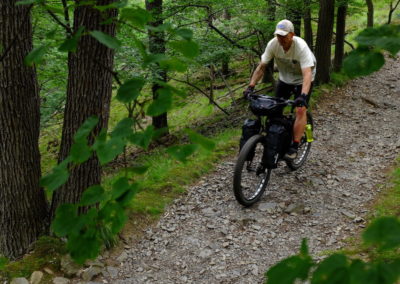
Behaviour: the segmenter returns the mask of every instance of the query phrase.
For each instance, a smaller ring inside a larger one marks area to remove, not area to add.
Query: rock
[[[264,212],[268,211],[267,212],[275,210],[277,206],[277,203],[267,202],[268,203],[263,203],[259,204],[258,209],[263,212]]]
[[[69,255],[64,255],[61,259],[61,269],[65,274],[67,276],[71,277],[77,274],[81,267],[75,263]]]
[[[70,280],[66,278],[62,277],[55,277],[53,280],[53,284],[69,284],[70,282]]]
[[[95,276],[99,275],[102,271],[101,267],[93,266],[88,268],[83,271],[81,276],[83,280],[87,281],[91,281]]]
[[[108,273],[109,276],[113,279],[117,278],[118,276],[118,272],[119,272],[118,268],[110,266],[107,266],[105,272],[106,270],[106,274]],[[103,273],[104,275],[104,270]]]
[[[207,258],[211,256],[212,255],[212,251],[208,249],[206,249],[202,250],[199,254],[199,257],[205,259],[203,258]]]
[[[88,266],[95,266],[104,268],[105,266],[101,261],[97,260],[90,260],[85,263]]]
[[[50,268],[46,267],[43,269],[46,273],[47,273],[51,275],[54,275],[54,273]]]
[[[297,202],[299,203],[293,203],[289,205],[289,206],[285,208],[284,212],[289,214],[294,213],[302,213],[305,207],[303,203],[301,202]]]
[[[309,207],[305,207],[303,211],[304,214],[307,214],[311,212],[311,208]]]
[[[11,283],[9,284],[29,284],[29,282],[26,278],[18,277],[20,278],[16,278],[12,279]]]
[[[349,211],[343,209],[339,211],[345,216],[351,219],[355,219],[356,217],[357,216],[353,213]]]
[[[128,257],[128,255],[126,251],[123,251],[117,259],[117,261],[122,262],[124,262]]]
[[[42,279],[44,274],[42,273],[44,272],[38,271],[34,271],[31,275],[30,280],[30,284],[39,284]]]

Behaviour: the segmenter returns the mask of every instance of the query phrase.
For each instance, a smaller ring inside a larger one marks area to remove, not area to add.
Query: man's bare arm
[[[255,70],[251,78],[249,86],[254,88],[257,83],[263,76],[266,69],[267,65],[266,63],[260,62],[256,69]]]
[[[312,72],[311,67],[307,67],[302,69],[303,82],[302,87],[302,94],[306,94],[308,95],[310,90],[312,79]]]

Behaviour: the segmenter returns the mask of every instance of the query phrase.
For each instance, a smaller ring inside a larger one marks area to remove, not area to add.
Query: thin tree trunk
[[[0,5],[0,42],[2,46],[0,66],[0,212],[0,254],[12,259],[22,256],[36,239],[48,229],[47,215],[47,204],[44,193],[39,184],[41,174],[40,155],[38,146],[40,117],[39,106],[39,94],[35,68],[24,66],[24,58],[32,49],[32,32],[30,6],[26,5],[15,6],[16,0],[1,0]]]
[[[304,38],[308,45],[312,52],[313,50],[313,35],[311,21],[311,13],[310,0],[305,0],[304,3],[305,8],[304,9],[304,34]]]
[[[334,16],[334,0],[320,0],[320,5],[317,36],[315,55],[316,56],[317,64],[316,79],[318,83],[326,83],[330,81],[331,54],[331,46],[333,30]]]
[[[270,82],[275,88],[275,80],[273,76],[273,72],[274,62],[272,59],[271,62],[268,64],[263,77],[262,81],[263,83],[267,83]],[[275,0],[267,0],[267,17],[268,21],[274,22],[276,19],[276,5]],[[270,40],[271,38],[267,39]]]
[[[393,13],[397,8],[400,3],[400,0],[398,0],[396,4],[394,5],[393,6],[393,1],[390,2],[390,8],[388,16],[388,20],[387,24],[390,24],[392,20],[392,15]]]
[[[210,71],[209,75],[210,79],[210,83],[209,90],[210,88],[209,95],[209,103],[212,104],[214,100],[214,89],[215,73],[214,66],[215,65],[211,64],[209,66]]]
[[[99,122],[93,133],[96,137],[102,128],[107,128],[108,124],[111,94],[112,92],[112,73],[114,57],[114,50],[108,48],[89,35],[83,35],[80,39],[76,53],[70,53],[68,57],[68,66],[69,70],[67,92],[67,98],[64,116],[64,120],[62,138],[59,156],[59,162],[63,161],[69,154],[73,140],[73,136],[82,123],[89,117],[95,115],[99,118]],[[75,203],[79,201],[84,190],[89,186],[101,183],[101,168],[97,157],[93,156],[86,162],[72,169],[70,173],[70,177],[66,184],[57,190],[53,196],[51,212],[53,217],[57,207],[64,203]],[[106,19],[117,17],[117,9],[109,9],[101,14],[99,10],[90,5],[79,5],[83,1],[77,0],[76,2],[77,6],[74,12],[74,30],[77,31],[79,27],[84,26],[87,31],[98,30],[115,37],[116,27],[115,22],[104,24]],[[95,3],[98,5],[109,5],[117,0],[100,0]],[[91,137],[89,143],[94,142]]]
[[[374,23],[374,6],[372,0],[366,0],[367,5],[368,9],[367,16],[367,27],[373,27]]]
[[[148,34],[149,42],[149,49],[151,53],[160,54],[165,54],[166,50],[165,44],[166,46],[165,36],[163,32],[155,32],[149,30]],[[150,12],[154,19],[149,25],[155,27],[157,27],[163,24],[162,14],[163,4],[163,0],[145,0],[146,10]],[[157,129],[163,128],[167,129],[168,125],[168,121],[167,112],[157,116],[152,117],[152,125]],[[163,70],[157,66],[153,73],[153,77],[163,82],[167,82],[167,73]],[[155,83],[152,86],[153,100],[156,100],[158,96],[158,91],[161,87],[159,84]],[[164,135],[168,134],[167,130]]]
[[[347,6],[347,2],[344,3],[338,7],[337,11],[336,32],[335,52],[334,65],[334,71],[338,72],[341,69],[343,60],[344,52],[345,27],[346,25]]]

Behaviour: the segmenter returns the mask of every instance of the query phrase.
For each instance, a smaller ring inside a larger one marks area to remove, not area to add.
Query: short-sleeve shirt
[[[304,68],[311,67],[312,71],[312,81],[315,77],[316,67],[316,60],[314,55],[304,40],[294,35],[292,45],[286,53],[279,43],[276,37],[269,41],[265,50],[261,57],[261,61],[264,63],[268,63],[272,59],[274,59],[279,71],[279,79],[285,83],[296,85],[301,85],[303,82],[302,69]]]

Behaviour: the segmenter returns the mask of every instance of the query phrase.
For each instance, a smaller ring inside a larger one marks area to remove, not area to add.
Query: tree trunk
[[[320,5],[317,36],[315,55],[316,56],[317,64],[316,79],[318,83],[326,83],[330,81],[331,52],[331,46],[333,30],[334,16],[334,0],[320,0]]]
[[[39,106],[39,94],[35,68],[24,66],[24,58],[32,49],[32,30],[30,14],[31,6],[25,5],[15,6],[16,0],[1,0],[0,5],[0,42],[2,46],[0,65],[0,197],[0,254],[12,259],[22,256],[28,248],[47,228],[47,204],[44,193],[39,184],[41,174],[40,155],[38,146],[40,117]]]
[[[164,32],[155,32],[148,30],[149,45],[149,49],[151,53],[160,54],[165,54],[166,49],[165,46],[166,44]],[[157,27],[163,24],[162,14],[162,10],[163,2],[162,0],[145,0],[146,10],[152,14],[154,20],[148,24],[151,26]],[[164,128],[168,128],[168,122],[167,113],[160,114],[162,115],[152,117],[152,125],[157,129]],[[153,73],[153,77],[161,81],[166,82],[167,80],[167,75],[166,71],[162,70],[157,66]],[[156,100],[158,96],[158,90],[162,87],[158,84],[154,83],[152,87],[153,100]],[[164,135],[168,134],[167,130]]]
[[[209,66],[210,71],[209,75],[210,79],[210,83],[209,88],[210,89],[209,94],[209,104],[213,104],[214,100],[214,90],[215,72],[214,66],[215,65],[211,64]]]
[[[337,8],[336,32],[335,52],[334,65],[334,71],[339,72],[342,66],[344,51],[345,28],[345,27],[347,11],[347,2],[345,2]]]
[[[270,21],[275,21],[276,17],[276,7],[275,0],[267,0],[267,9],[266,11],[267,15],[267,20]]]
[[[294,0],[291,0],[287,1],[287,10],[286,15],[287,19],[291,21],[293,23],[294,27],[294,31],[295,35],[300,36],[301,36],[301,27],[302,9],[302,1]]]
[[[225,56],[222,60],[221,68],[221,72],[224,77],[225,75],[225,78],[228,78],[230,73],[229,68],[229,58],[230,60],[229,56]]]
[[[111,94],[112,92],[112,73],[114,57],[114,50],[110,49],[89,35],[83,35],[79,41],[76,53],[70,53],[68,57],[68,67],[69,69],[67,91],[67,99],[65,108],[62,138],[59,156],[59,162],[65,159],[69,154],[73,140],[73,136],[82,123],[89,117],[94,115],[99,117],[99,122],[93,133],[96,137],[102,128],[107,128],[108,124]],[[70,177],[66,184],[57,190],[53,196],[51,212],[53,217],[55,211],[58,206],[64,203],[75,203],[79,201],[84,190],[89,186],[101,183],[101,168],[97,157],[93,156],[86,162],[72,169],[70,173]],[[90,5],[79,5],[83,1],[77,0],[76,2],[77,6],[74,12],[74,30],[77,31],[79,27],[84,26],[87,31],[97,30],[115,37],[116,26],[114,22],[103,24],[106,19],[117,17],[117,9],[109,9],[105,12],[101,13]],[[108,5],[116,1],[114,0],[97,0],[96,5]],[[89,143],[94,142],[91,138]]]
[[[305,8],[304,9],[304,38],[308,45],[312,52],[313,50],[313,36],[311,20],[311,13],[310,0],[305,0],[304,3]]]
[[[367,27],[373,27],[374,15],[374,8],[372,0],[366,0],[367,5],[368,9],[367,16]]]
[[[400,0],[398,0],[396,4],[394,5],[393,6],[393,1],[390,2],[390,8],[388,16],[388,20],[387,24],[390,24],[392,20],[392,16],[394,11],[395,11],[400,3]]]

